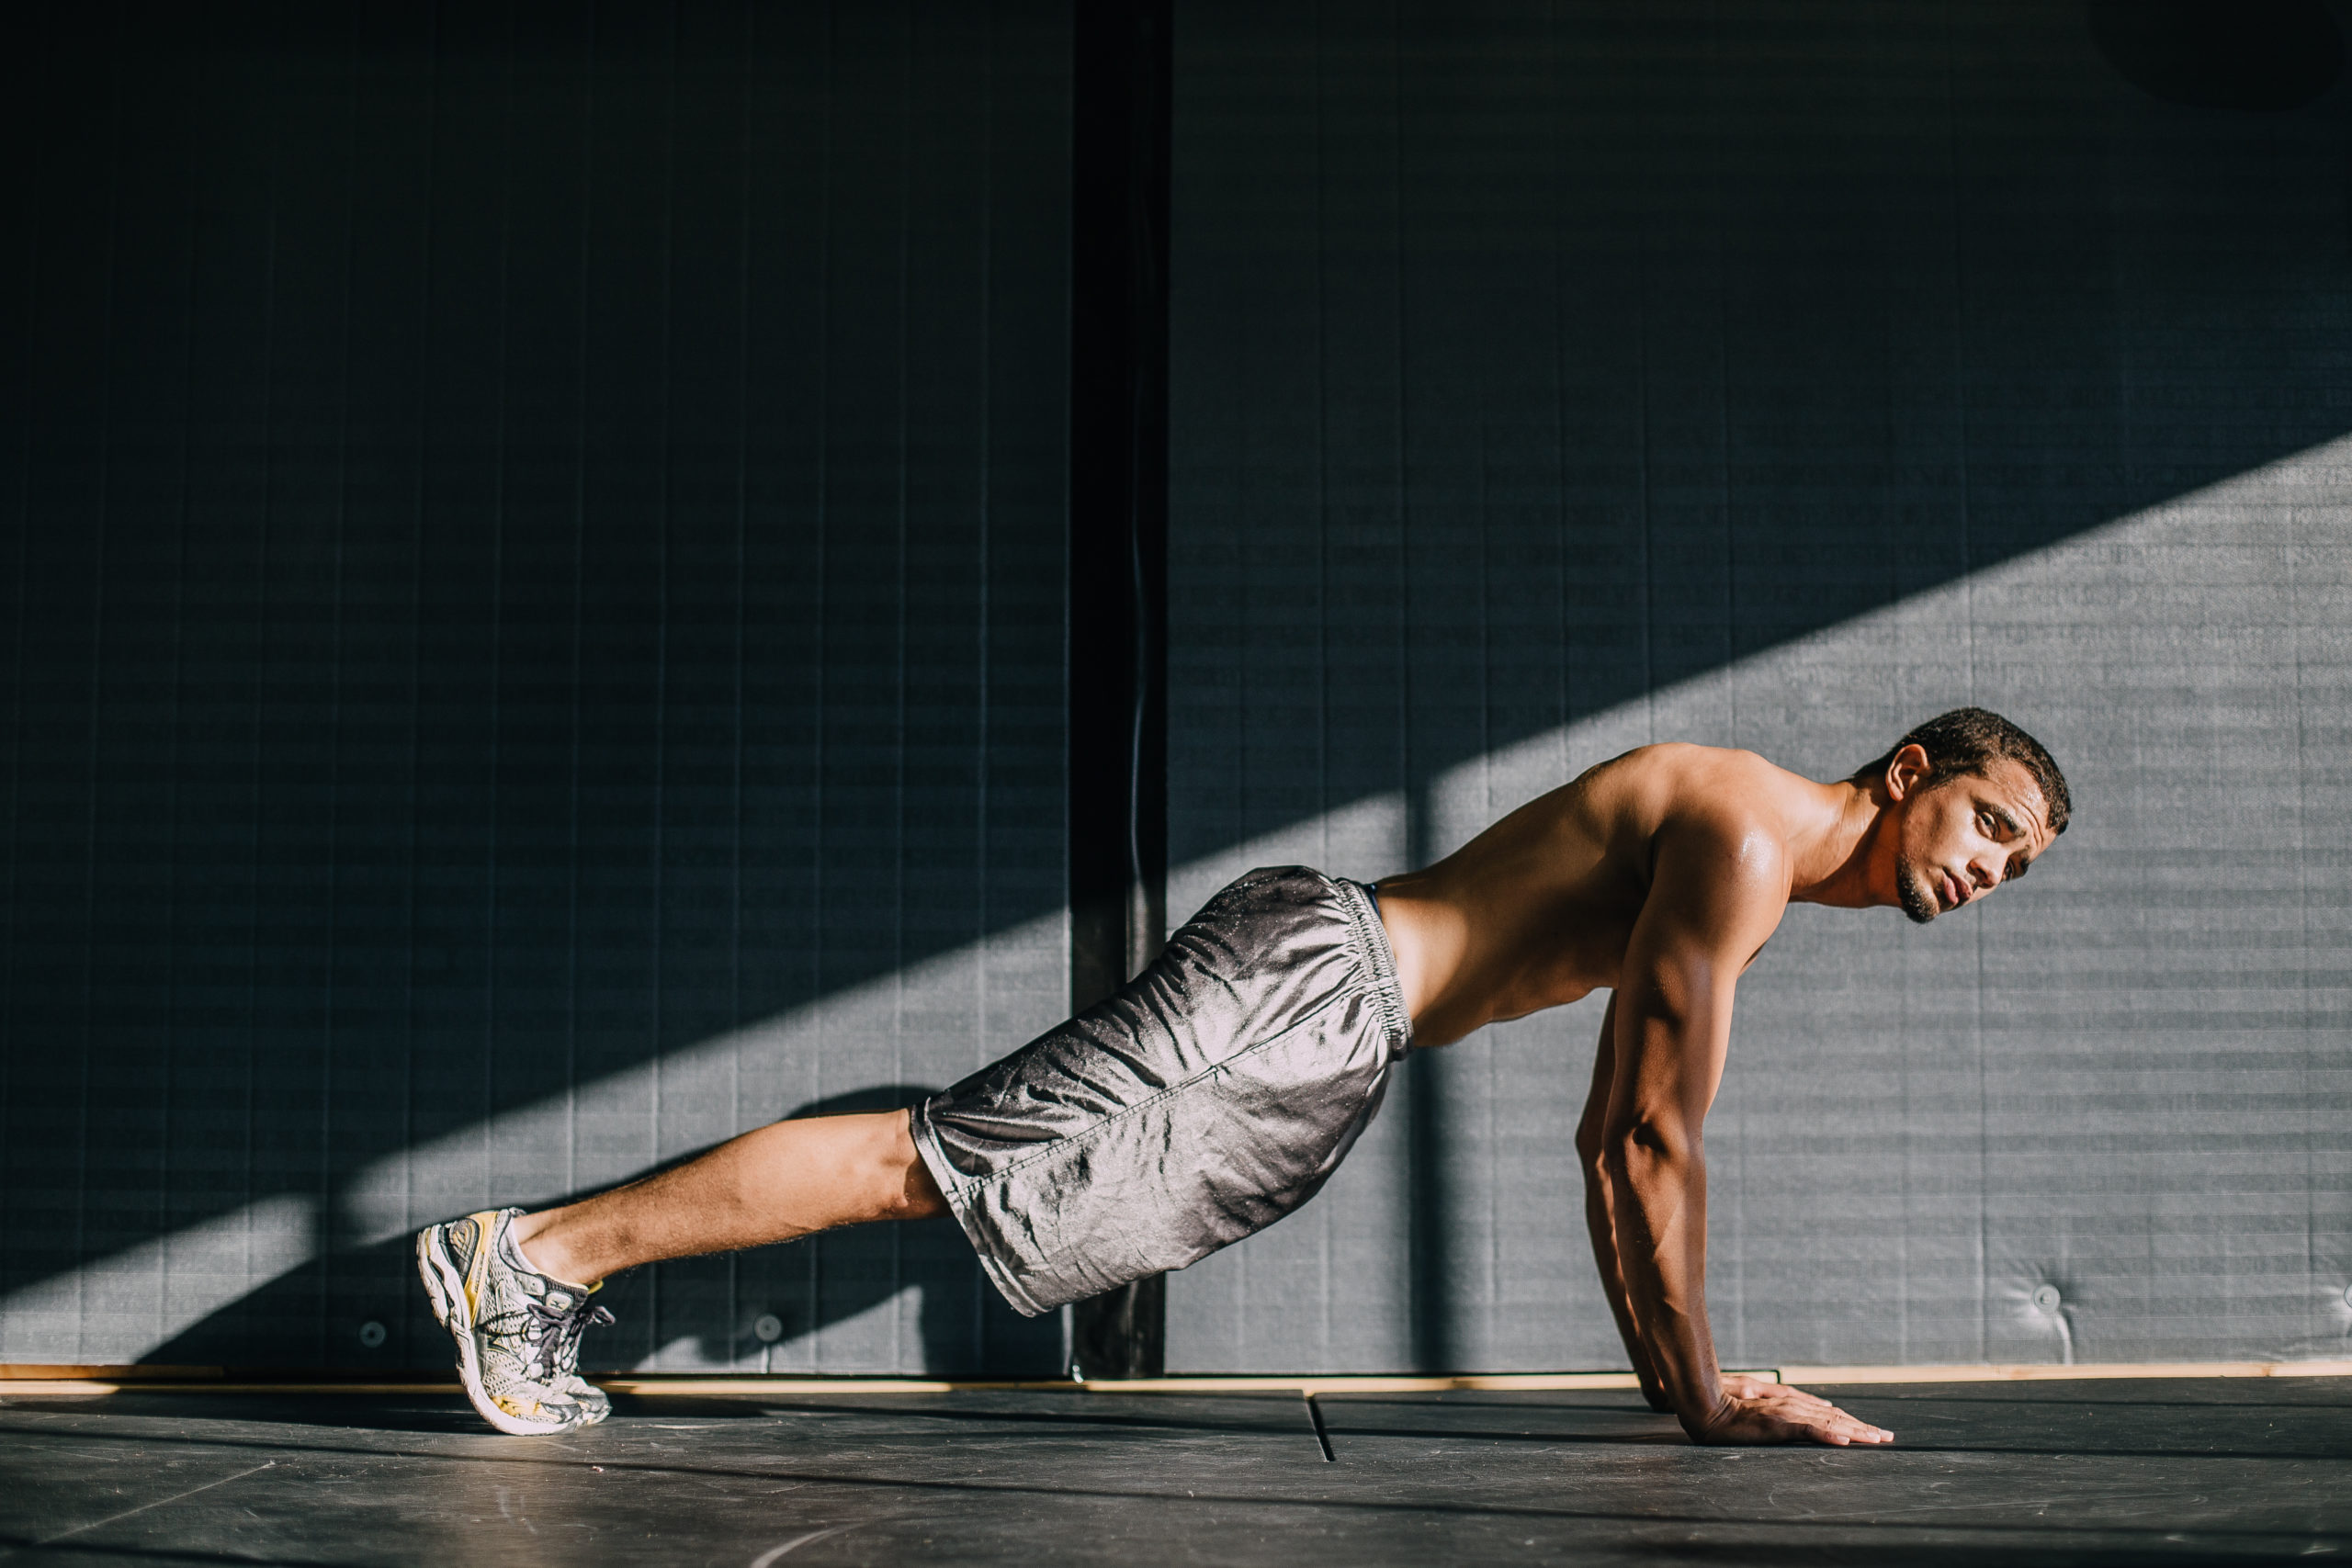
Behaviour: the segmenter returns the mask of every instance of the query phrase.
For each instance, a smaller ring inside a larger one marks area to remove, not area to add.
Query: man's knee
[[[947,1212],[945,1201],[911,1137],[911,1113],[901,1112],[881,1118],[872,1147],[868,1173],[876,1206],[882,1217],[894,1220],[912,1220],[931,1217]]]

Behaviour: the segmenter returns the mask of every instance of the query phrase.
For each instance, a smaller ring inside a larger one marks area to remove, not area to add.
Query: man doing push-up
[[[608,1316],[591,1293],[616,1271],[662,1259],[760,1246],[860,1222],[955,1214],[995,1287],[1031,1314],[1196,1260],[1286,1215],[1318,1190],[1378,1108],[1390,1072],[1409,1048],[1454,1043],[1480,1027],[1610,990],[1587,1104],[1577,1135],[1591,1242],[1608,1301],[1645,1395],[1699,1442],[1887,1442],[1891,1436],[1798,1389],[1718,1371],[1705,1310],[1706,1187],[1702,1127],[1724,1066],[1736,983],[1794,900],[1843,908],[1895,907],[1923,924],[2021,875],[2068,824],[2068,788],[2046,750],[1998,715],[1964,707],[1925,723],[1850,779],[1817,784],[1745,751],[1669,743],[1635,749],[1518,809],[1437,864],[1368,886],[1298,867],[1255,870],[1218,893],[1121,992],[910,1111],[780,1121],[634,1184],[546,1212],[489,1211],[425,1229],[416,1240],[420,1270],[475,1408],[502,1431],[542,1434],[603,1419],[607,1401],[576,1371],[582,1331]]]

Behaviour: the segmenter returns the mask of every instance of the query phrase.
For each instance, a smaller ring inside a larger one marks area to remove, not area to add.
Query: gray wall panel
[[[1068,998],[1061,816],[1068,26],[1059,6],[914,5],[260,9],[110,6],[26,36],[5,67],[23,157],[10,161],[0,560],[7,563],[5,928],[0,928],[0,1360],[433,1366],[447,1358],[409,1275],[404,1232],[490,1201],[536,1202],[622,1179],[795,1109],[886,1105],[956,1077],[1060,1015]],[[614,1287],[621,1325],[590,1340],[596,1363],[898,1371],[1057,1366],[1059,1325],[1023,1323],[991,1295],[953,1226],[933,1224],[643,1270]],[[772,1352],[750,1335],[767,1311],[787,1325]]]
[[[2158,104],[2113,73],[2071,6],[1502,6],[1305,13],[1202,5],[1181,29],[1177,133],[1170,912],[1180,916],[1248,865],[1298,861],[1369,877],[1439,855],[1503,811],[1628,746],[1672,738],[1747,746],[1821,777],[1844,774],[1919,717],[1967,700],[2007,710],[2052,744],[2076,784],[2078,823],[2041,870],[1983,910],[1915,931],[1897,918],[1796,909],[1744,987],[1732,1064],[1710,1128],[1716,1335],[1731,1363],[2314,1356],[2347,1350],[2346,925],[2334,887],[2346,767],[2347,240],[2340,174],[2347,92],[2270,116]],[[1349,1165],[1308,1210],[1170,1280],[1169,1363],[1187,1370],[1529,1368],[1623,1364],[1586,1256],[1571,1151],[1600,1000],[1417,1057]]]

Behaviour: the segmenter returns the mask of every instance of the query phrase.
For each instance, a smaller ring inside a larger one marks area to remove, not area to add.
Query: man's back
[[[1594,989],[1617,987],[1629,942],[1652,891],[1661,837],[1681,834],[1720,857],[1727,884],[1736,874],[1747,894],[1787,902],[1793,854],[1835,824],[1841,792],[1786,771],[1748,751],[1675,743],[1644,747],[1600,764],[1505,817],[1458,852],[1422,871],[1383,880],[1382,902],[1419,1044],[1449,1043],[1486,1023],[1576,1001]]]

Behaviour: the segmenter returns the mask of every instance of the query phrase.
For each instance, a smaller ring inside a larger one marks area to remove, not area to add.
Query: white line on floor
[[[276,1461],[267,1461],[242,1472],[191,1488],[169,1497],[155,1500],[97,1520],[76,1527],[31,1543],[34,1548],[42,1547],[214,1488],[274,1466]]]
[[[842,1533],[857,1527],[852,1525],[843,1525],[810,1532],[798,1536],[773,1548],[752,1560],[749,1568],[770,1568],[773,1563],[801,1547],[825,1538]]]

